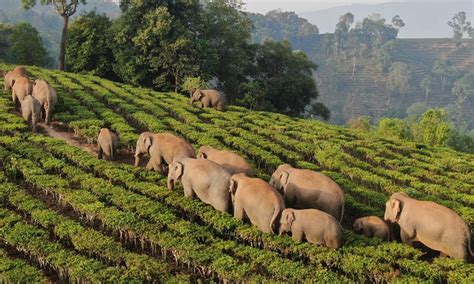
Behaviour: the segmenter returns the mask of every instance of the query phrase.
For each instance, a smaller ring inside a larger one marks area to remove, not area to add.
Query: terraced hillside
[[[327,57],[321,50],[315,49],[315,59],[319,66],[317,74],[319,84],[320,100],[333,111],[334,119],[345,121],[353,117],[368,115],[375,118],[391,115],[390,109],[397,108],[402,112],[414,103],[425,102],[425,92],[420,86],[421,80],[430,73],[436,60],[444,59],[448,61],[450,68],[454,70],[452,75],[461,77],[465,73],[474,68],[474,46],[472,41],[465,40],[461,47],[456,47],[451,39],[397,39],[398,44],[392,55],[393,62],[398,61],[408,64],[412,73],[411,83],[412,87],[407,95],[392,97],[388,106],[389,96],[387,81],[387,74],[383,74],[378,71],[374,59],[357,60],[355,72],[353,77],[353,62],[351,57],[340,62],[332,69],[327,68]],[[444,107],[455,102],[455,98],[451,93],[451,85],[442,90],[440,78],[435,78],[433,89],[427,101],[428,107]],[[474,125],[474,98],[469,98],[463,106],[462,111],[473,127]]]
[[[60,102],[55,118],[77,135],[94,139],[99,127],[107,126],[119,133],[123,148],[132,150],[140,131],[171,132],[186,138],[196,148],[207,145],[236,151],[253,163],[259,176],[266,179],[280,163],[290,163],[299,167],[322,171],[338,182],[346,193],[346,212],[343,223],[345,244],[340,250],[334,250],[292,241],[290,237],[264,234],[255,228],[198,201],[185,198],[180,189],[169,191],[166,187],[166,177],[120,162],[113,163],[101,160],[79,148],[42,134],[31,134],[21,119],[13,112],[9,94],[2,89],[0,99],[0,255],[0,280],[33,282],[62,281],[193,281],[197,280],[232,281],[338,282],[437,281],[474,282],[474,265],[450,259],[433,258],[433,254],[395,242],[385,242],[356,235],[350,229],[354,218],[372,214],[382,216],[387,198],[392,192],[403,191],[417,198],[436,201],[456,210],[472,228],[474,221],[474,156],[460,153],[444,148],[431,148],[411,143],[388,140],[318,122],[295,119],[279,114],[252,111],[232,106],[225,112],[189,106],[187,97],[172,93],[161,93],[120,84],[99,78],[30,67],[31,76],[47,79],[57,89]],[[12,67],[0,64],[1,71]]]

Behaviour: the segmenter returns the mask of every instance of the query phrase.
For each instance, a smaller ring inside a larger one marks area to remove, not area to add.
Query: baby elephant
[[[386,206],[384,219],[393,223],[398,223],[400,227],[400,236],[403,243],[413,245],[413,242],[418,241],[430,248],[434,250],[440,251],[442,256],[449,256],[456,259],[462,259],[466,262],[472,255],[470,229],[460,216],[451,209],[430,201],[419,201],[410,197],[405,193],[399,192],[393,194],[386,203]]]
[[[257,178],[252,178],[248,177],[244,174],[236,174],[231,177],[229,189],[234,209],[234,217],[239,220],[243,220],[246,215],[252,224],[256,225],[260,230],[266,233],[277,233],[278,218],[282,210],[285,208],[283,200],[280,194],[265,181]]]
[[[101,128],[99,134],[97,138],[98,154],[98,159],[102,159],[102,156],[105,155],[105,159],[110,160],[114,160],[116,154],[119,141],[117,134],[116,134],[107,128]]]
[[[240,173],[244,173],[249,176],[252,176],[252,168],[250,164],[246,160],[240,156],[232,152],[223,150],[217,150],[210,146],[201,146],[198,153],[198,158],[202,158],[210,160],[215,162],[225,168],[231,175]]]
[[[354,232],[361,233],[370,238],[379,238],[385,241],[389,241],[393,239],[391,235],[391,230],[389,226],[385,221],[378,217],[374,216],[369,216],[365,217],[357,218],[353,225]]]
[[[342,237],[343,235],[343,229],[337,220],[332,216],[322,211],[315,209],[305,209],[301,210],[291,209],[284,209],[281,215],[280,222],[280,229],[279,231],[280,235],[286,232],[291,232],[293,240],[298,241],[303,241],[304,239],[311,243],[318,245],[323,245],[333,249],[337,249],[341,247],[343,243]]]
[[[197,89],[193,94],[191,98],[190,104],[192,105],[194,102],[199,101],[201,102],[201,108],[213,107],[220,111],[224,110],[226,103],[224,95],[219,92],[220,91],[209,89],[210,90],[205,90]]]
[[[203,202],[212,206],[219,211],[229,213],[230,209],[230,195],[228,191],[230,179],[230,174],[223,168],[217,164],[211,161],[202,159],[185,158],[174,162],[169,166],[168,181],[168,189],[173,190],[176,181],[181,181],[184,189],[184,193],[186,197],[194,197],[195,195]]]
[[[36,100],[33,96],[29,95],[28,94],[21,102],[21,108],[23,119],[31,125],[33,133],[37,131],[37,123],[39,122],[41,111],[41,105],[38,100]]]

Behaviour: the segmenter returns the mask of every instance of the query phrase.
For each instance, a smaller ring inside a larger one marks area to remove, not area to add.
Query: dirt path
[[[60,139],[73,146],[77,147],[94,155],[95,157],[97,154],[97,148],[96,144],[87,143],[87,139],[80,137],[76,136],[71,132],[68,129],[65,125],[60,122],[53,121],[50,127],[43,123],[38,123],[38,132],[42,134],[46,135],[50,137]],[[134,164],[134,158],[133,153],[126,150],[119,150],[116,156],[116,162],[129,164],[132,165]]]

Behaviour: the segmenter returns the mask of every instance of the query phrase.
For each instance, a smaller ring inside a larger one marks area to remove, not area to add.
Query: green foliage
[[[456,99],[456,104],[458,108],[460,108],[464,105],[466,101],[472,99],[470,98],[474,98],[474,70],[471,70],[471,71],[467,73],[461,78],[455,81],[451,92],[454,97],[455,95]]]
[[[396,118],[382,118],[378,123],[376,133],[384,137],[390,138],[394,138],[403,139],[408,137],[408,135],[407,126],[404,120]]]
[[[180,88],[183,90],[187,90],[189,93],[191,97],[192,94],[197,89],[205,89],[208,87],[207,86],[206,82],[203,81],[200,76],[196,77],[195,77],[188,76],[184,78],[184,81]]]
[[[12,26],[0,24],[0,33],[4,35],[6,40],[3,44],[0,41],[0,59],[3,59],[7,62],[20,65],[30,65],[45,66],[48,61],[48,55],[41,38],[38,32],[31,24],[22,22]]]
[[[421,141],[424,143],[431,146],[445,146],[449,137],[450,132],[450,128],[447,119],[446,111],[443,109],[431,109],[423,114],[419,123],[420,129],[422,132],[421,136],[423,140]]]
[[[463,35],[468,35],[471,33],[472,29],[471,24],[467,19],[466,14],[464,11],[460,11],[453,16],[452,21],[448,21],[448,26],[450,26],[453,30],[453,39],[454,39],[457,46],[461,45],[460,39],[461,39],[465,36]]]
[[[366,132],[370,132],[371,128],[371,122],[370,124],[371,118],[367,116],[362,116],[364,117],[358,117],[350,119],[347,123],[347,126],[351,129],[358,129]]]
[[[113,56],[110,44],[111,39],[109,38],[110,34],[109,30],[112,24],[111,20],[104,14],[98,14],[95,10],[86,14],[82,14],[72,22],[69,28],[68,43],[66,51],[66,63],[67,69],[76,72],[83,72],[107,78],[113,79],[114,75],[112,69]]]
[[[409,67],[406,63],[400,62],[394,62],[391,66],[389,71],[388,78],[388,84],[390,91],[395,92],[401,94],[407,94],[410,88],[411,72]]]

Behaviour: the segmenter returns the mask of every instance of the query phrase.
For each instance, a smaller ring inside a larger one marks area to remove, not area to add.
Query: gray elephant
[[[28,79],[27,77],[19,76],[14,78],[11,82],[12,86],[11,85],[12,93],[12,100],[15,104],[16,107],[21,106],[21,102],[28,96],[32,94],[33,86],[33,82]]]
[[[291,232],[293,240],[297,241],[301,241],[305,240],[316,245],[322,245],[333,249],[337,249],[341,247],[343,243],[343,229],[337,220],[332,216],[320,210],[314,209],[304,209],[300,210],[292,209],[284,209],[281,215],[280,222],[280,229],[279,231],[280,235],[287,232]]]
[[[208,160],[202,159],[185,158],[172,162],[169,167],[168,179],[167,183],[168,189],[173,190],[176,181],[181,181],[184,189],[184,193],[186,197],[193,197],[197,196],[201,201],[212,206],[217,210],[221,212],[229,213],[231,205],[230,203],[229,184],[231,175],[223,168],[216,163]]]
[[[154,170],[163,173],[166,171],[165,166],[180,158],[195,158],[195,152],[191,145],[184,139],[168,133],[162,133],[142,132],[137,141],[135,152],[135,166],[138,167],[140,163],[141,156],[147,153],[150,157],[149,161],[146,167],[147,170]]]
[[[98,159],[102,159],[103,155],[108,160],[114,160],[116,154],[119,141],[117,134],[116,134],[107,128],[101,128],[97,138],[98,154]]]
[[[21,106],[22,116],[25,121],[27,121],[27,123],[31,125],[33,133],[37,131],[37,124],[39,121],[41,110],[41,106],[39,102],[33,97],[31,95],[27,95],[21,102]]]
[[[449,256],[456,259],[462,259],[466,261],[472,256],[470,231],[468,226],[459,215],[452,210],[436,203],[429,201],[419,201],[410,197],[405,193],[399,192],[393,194],[386,203],[386,206],[384,219],[393,223],[398,223],[400,227],[400,235],[402,242],[409,245],[413,245],[413,242],[418,241],[422,243],[433,250],[440,251],[441,256]]]
[[[330,178],[323,174],[309,170],[303,169],[297,169],[287,164],[283,164],[278,167],[271,177],[270,184],[275,188],[281,192],[284,197],[286,206],[299,209],[318,209],[330,214],[341,222],[344,212],[344,206],[345,200],[344,193],[340,186]]]
[[[392,235],[392,230],[390,224],[389,224],[380,218],[376,216],[367,216],[356,219],[353,225],[353,228],[356,233],[361,233],[366,236],[370,238],[379,238],[385,241],[389,241],[394,239]]]
[[[225,109],[226,104],[226,100],[223,94],[216,90],[209,89],[209,90],[196,89],[193,94],[190,101],[190,105],[197,101],[201,101],[201,108],[213,107],[214,108],[221,111]]]
[[[282,197],[276,190],[263,180],[249,177],[242,173],[233,175],[231,178],[229,189],[234,209],[234,217],[239,220],[243,220],[246,215],[251,223],[257,226],[262,232],[269,233],[277,233],[278,219],[281,212],[285,207]]]
[[[45,80],[37,79],[34,84],[33,91],[33,96],[41,103],[42,107],[42,117],[44,117],[46,124],[49,124],[55,107],[58,101],[56,92],[54,88],[48,84]]]
[[[253,173],[251,165],[242,157],[232,152],[223,150],[217,150],[210,146],[201,146],[198,151],[198,158],[207,159],[215,162],[225,168],[231,175],[239,173],[244,173],[249,176],[252,176]]]
[[[4,77],[4,90],[11,90],[12,86],[13,86],[13,82],[16,78],[21,76],[24,77],[28,78],[28,75],[25,68],[23,67],[15,67],[14,70],[7,72]]]

